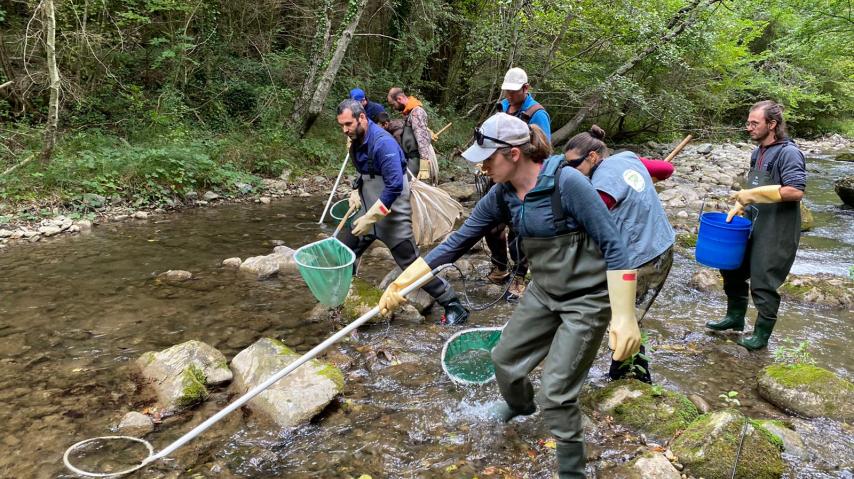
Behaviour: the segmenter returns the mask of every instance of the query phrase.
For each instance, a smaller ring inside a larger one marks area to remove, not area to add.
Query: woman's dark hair
[[[574,150],[588,153],[595,150],[600,156],[605,157],[608,153],[608,148],[603,141],[606,135],[603,129],[596,125],[592,125],[588,131],[577,134],[568,141],[564,148],[564,152]]]
[[[776,124],[773,130],[777,141],[786,137],[786,126],[783,117],[783,106],[771,100],[766,100],[755,103],[750,109],[750,113],[758,109],[763,109],[765,122],[770,124],[771,121],[775,121]]]
[[[536,125],[529,125],[530,133],[530,141],[522,145],[516,146],[524,156],[530,159],[535,163],[542,163],[552,154],[553,150],[551,144],[547,139],[542,129]],[[502,154],[507,155],[512,147],[501,148]]]

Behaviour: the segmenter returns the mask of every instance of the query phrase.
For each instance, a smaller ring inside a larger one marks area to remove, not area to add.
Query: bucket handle
[[[759,210],[756,206],[751,204],[744,207],[744,209],[752,208],[754,211],[753,217],[750,228],[749,238],[752,237],[754,225],[759,216]],[[699,223],[701,217],[702,217],[707,195],[704,195],[702,199],[701,206],[698,215],[698,227]]]

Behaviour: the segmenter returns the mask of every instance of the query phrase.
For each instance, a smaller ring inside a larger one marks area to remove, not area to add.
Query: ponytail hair
[[[552,155],[553,151],[551,144],[547,139],[542,129],[536,125],[529,125],[529,142],[515,146],[501,147],[502,154],[507,155],[511,148],[518,148],[523,156],[529,159],[535,163],[543,163],[548,157]]]
[[[604,130],[600,126],[593,124],[587,132],[583,132],[575,135],[568,141],[564,149],[564,153],[571,150],[576,150],[586,154],[593,151],[597,152],[600,156],[604,157],[608,156],[608,147],[603,141],[606,135]]]

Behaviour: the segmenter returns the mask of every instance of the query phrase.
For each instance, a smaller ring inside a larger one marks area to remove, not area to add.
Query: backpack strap
[[[553,222],[556,233],[560,235],[568,233],[569,229],[566,224],[566,214],[562,205],[560,185],[560,175],[563,168],[569,166],[568,162],[564,159],[562,159],[555,169],[554,178],[554,188],[551,197],[551,205],[553,216]]]
[[[540,103],[535,103],[530,107],[523,111],[519,112],[518,117],[527,123],[529,123],[534,115],[539,111],[544,110],[544,108]]]

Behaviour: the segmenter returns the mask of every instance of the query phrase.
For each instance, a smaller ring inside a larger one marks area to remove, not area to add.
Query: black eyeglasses
[[[571,160],[566,160],[567,165],[573,168],[577,168],[590,154],[591,150],[586,153],[586,154],[579,158]]]
[[[474,130],[474,134],[476,142],[479,146],[483,146],[485,140],[489,140],[499,144],[508,146],[509,147],[515,146],[505,141],[484,135],[479,128],[476,127]]]

